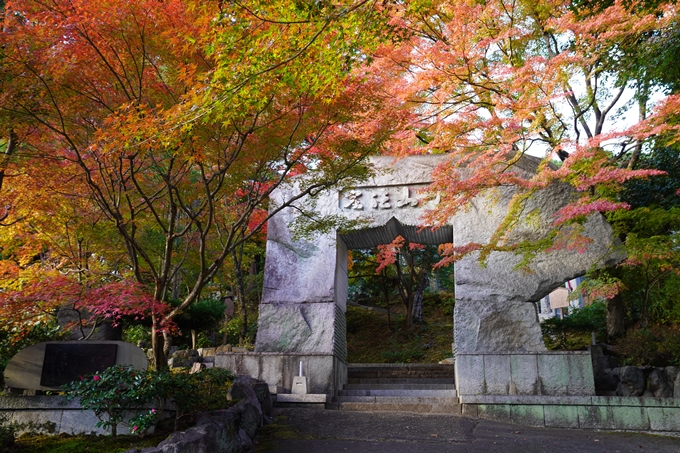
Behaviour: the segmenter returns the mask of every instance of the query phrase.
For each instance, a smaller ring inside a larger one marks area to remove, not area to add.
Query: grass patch
[[[425,310],[424,323],[414,325],[410,331],[406,329],[406,320],[402,307],[392,307],[390,330],[387,325],[387,314],[383,312],[367,310],[359,307],[347,306],[347,325],[348,359],[349,363],[436,363],[443,359],[452,356],[451,346],[453,335],[452,317],[446,314],[444,309],[431,308]]]
[[[108,453],[120,453],[132,448],[139,449],[156,446],[168,437],[171,431],[161,431],[143,438],[136,436],[126,436],[120,435],[115,437],[91,435],[70,435],[62,434],[53,436],[45,435],[23,435],[17,439],[15,445],[9,452],[14,453],[80,453],[85,452]]]
[[[278,441],[288,439],[312,439],[313,437],[307,435],[303,435],[298,432],[291,429],[287,422],[287,417],[283,415],[278,415],[275,422],[264,426],[256,435],[255,442],[254,453],[264,453],[278,446]]]

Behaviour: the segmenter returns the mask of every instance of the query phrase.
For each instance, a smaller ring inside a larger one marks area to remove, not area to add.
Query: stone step
[[[384,384],[397,385],[429,384],[454,384],[454,379],[449,377],[445,378],[349,378],[348,380],[348,384],[359,385]]]
[[[383,369],[387,368],[402,369],[406,368],[413,369],[426,369],[430,368],[435,369],[439,369],[449,367],[454,367],[450,364],[428,363],[349,363],[347,368],[356,369],[372,369],[379,368]]]
[[[369,373],[392,374],[437,374],[454,375],[454,365],[431,365],[433,366],[421,367],[406,366],[402,367],[348,367],[348,373],[352,374],[357,373]]]
[[[342,390],[338,393],[340,397],[366,396],[385,397],[419,397],[442,398],[457,398],[456,390],[446,389],[400,389],[395,388],[391,389],[368,389],[346,390]]]
[[[457,398],[437,398],[415,397],[338,397],[335,402],[326,404],[327,409],[355,411],[390,412],[398,411],[403,412],[432,413],[445,414],[461,414],[461,408]]]
[[[394,389],[413,390],[455,390],[455,384],[451,383],[445,384],[433,384],[414,383],[410,384],[347,384],[342,388],[345,390],[390,390]]]
[[[434,373],[421,374],[415,373],[410,374],[402,373],[348,373],[348,378],[353,379],[376,379],[380,378],[384,379],[389,378],[422,379],[445,378],[454,379],[454,374]]]

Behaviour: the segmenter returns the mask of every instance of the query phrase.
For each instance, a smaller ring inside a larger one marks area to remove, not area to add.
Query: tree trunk
[[[383,278],[382,286],[384,298],[385,303],[387,312],[387,326],[389,331],[392,331],[391,324],[391,316],[390,305],[389,292],[389,288],[387,284],[387,281]],[[384,277],[384,273],[383,271],[383,275]]]
[[[407,326],[407,330],[411,330],[411,329],[413,325],[413,318],[411,315],[413,311],[414,302],[413,293],[411,292],[407,292],[406,314]]]
[[[239,303],[239,310],[241,318],[241,329],[239,333],[239,345],[243,346],[246,336],[248,326],[246,298],[246,292],[242,269],[242,265],[243,251],[241,246],[240,251],[232,250],[232,258],[236,275],[236,288],[235,286],[236,297]]]
[[[170,334],[165,329],[162,333],[163,337],[163,352],[166,359],[166,363],[170,355],[170,351],[172,344],[172,338]]]
[[[164,338],[162,332],[158,331],[155,325],[157,321],[154,317],[154,325],[152,328],[152,336],[151,334],[152,345],[153,359],[154,365],[157,371],[166,370],[168,369],[167,356],[164,351]]]
[[[191,339],[192,345],[191,349],[198,349],[196,348],[197,340],[197,332],[195,329],[191,329]]]
[[[619,337],[623,336],[625,333],[625,308],[623,300],[621,296],[618,294],[607,301],[606,310],[607,308],[606,316],[607,340],[610,342]]]
[[[422,323],[423,321],[422,309],[424,292],[427,286],[429,281],[429,277],[427,273],[425,273],[420,277],[419,282],[413,297],[414,301],[413,311],[412,313],[414,323]]]
[[[638,97],[639,119],[640,122],[644,121],[647,116],[647,110],[646,106],[649,96],[649,83],[645,80],[638,89]],[[634,170],[641,154],[642,148],[642,143],[639,139],[635,146],[627,167],[628,170]]]

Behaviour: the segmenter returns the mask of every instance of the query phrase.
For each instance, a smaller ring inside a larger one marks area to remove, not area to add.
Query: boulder
[[[680,372],[676,377],[675,381],[674,382],[674,395],[673,393],[674,398],[680,398]]]
[[[197,350],[177,350],[172,354],[171,358],[168,362],[169,368],[191,368],[193,364],[200,361],[200,356]]]
[[[191,368],[190,373],[191,374],[197,373],[205,369],[206,369],[206,364],[198,362],[194,362]]]
[[[649,374],[647,378],[647,391],[651,392],[653,396],[658,398],[673,397],[673,388],[669,382],[663,368],[654,368]]]
[[[260,410],[261,417],[264,415],[269,415],[273,406],[271,396],[268,385],[264,382],[255,379],[246,375],[239,375],[234,381],[227,397],[231,401],[244,400],[248,400]]]
[[[199,348],[197,351],[202,358],[210,357],[215,355],[217,348]]]
[[[174,453],[199,452],[203,453],[214,452],[238,452],[245,451],[241,445],[241,440],[235,431],[226,429],[218,423],[209,423],[195,426],[185,431],[173,433],[170,437],[159,444],[157,448],[163,453]]]
[[[225,344],[227,345],[222,345],[215,348],[215,352],[218,353],[232,352],[232,345],[230,344]]]
[[[668,381],[671,385],[672,386],[676,379],[680,371],[680,367],[676,366],[668,366],[664,368],[664,370],[665,374]]]
[[[195,361],[197,360],[199,356],[199,352],[196,350],[190,349],[192,350],[177,350],[172,356],[173,358],[184,359],[191,359]]]
[[[251,439],[264,424],[264,420],[261,409],[256,399],[254,405],[251,399],[244,399],[239,401],[235,407],[241,415],[240,418],[240,428],[244,430]]]
[[[645,374],[643,370],[637,367],[631,366],[625,366],[620,368],[618,373],[620,381],[615,392],[619,396],[641,396],[645,393],[646,387],[646,383]]]
[[[601,375],[599,379],[596,378],[596,390],[603,393],[608,394],[616,394],[616,391],[620,382],[620,378],[619,374],[620,368],[612,368],[603,370]]]

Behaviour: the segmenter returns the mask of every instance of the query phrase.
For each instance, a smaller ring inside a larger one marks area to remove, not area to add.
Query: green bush
[[[198,373],[141,371],[128,366],[117,365],[102,372],[86,376],[65,386],[65,397],[69,400],[79,397],[81,406],[85,409],[92,410],[99,419],[97,427],[110,428],[113,436],[117,435],[117,427],[130,413],[133,417],[127,422],[132,432],[142,435],[157,422],[157,417],[170,400],[176,405],[175,427],[180,417],[193,416],[196,412],[224,408],[227,404],[226,395],[234,376],[227,370],[217,368],[207,369]]]
[[[110,427],[113,436],[117,435],[117,425],[124,420],[126,413],[131,411],[137,413],[146,411],[147,407],[157,396],[154,379],[147,372],[135,369],[129,366],[116,365],[101,372],[85,376],[79,381],[75,381],[64,386],[66,399],[71,400],[78,397],[81,405],[84,409],[92,410],[100,421],[96,425],[105,429]]]
[[[622,338],[616,344],[616,351],[622,364],[624,365],[647,366],[676,366],[680,365],[680,331],[670,327],[660,326],[656,326],[647,329],[631,330]]]
[[[221,328],[220,334],[227,333],[227,344],[239,344],[239,338],[242,325],[242,320],[240,317],[236,317],[229,320],[226,326]],[[248,324],[246,335],[245,345],[254,344],[257,332],[257,318],[253,317]]]
[[[547,319],[541,323],[541,327],[544,337],[545,342],[549,349],[565,349],[570,350],[577,349],[581,349],[588,346],[591,342],[591,332],[596,332],[596,341],[604,341],[606,338],[606,306],[604,302],[596,302],[588,306],[581,308],[573,309],[570,314],[562,319],[556,317]]]
[[[5,414],[0,414],[0,451],[4,452],[10,450],[14,444],[16,436],[17,424],[9,421],[9,415]]]
[[[219,368],[209,368],[193,374],[186,372],[171,372],[157,373],[164,388],[159,392],[165,400],[172,400],[176,406],[175,428],[177,429],[179,420],[184,417],[192,416],[197,412],[224,408],[228,404],[226,396],[235,376],[229,371]]]

